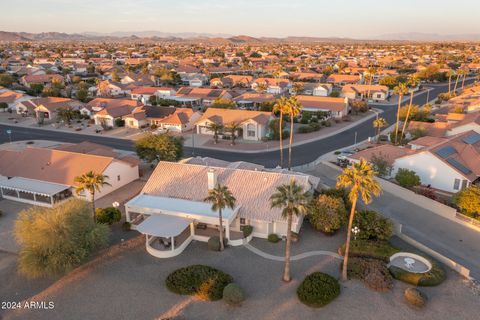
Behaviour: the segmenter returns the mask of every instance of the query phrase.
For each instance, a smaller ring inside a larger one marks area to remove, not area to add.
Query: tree
[[[377,117],[373,122],[373,127],[376,129],[377,133],[377,141],[378,141],[380,134],[381,129],[387,126],[388,124],[385,118],[381,117]]]
[[[35,206],[25,210],[20,213],[15,223],[14,232],[15,238],[20,246],[18,261],[19,265],[19,270],[23,275],[33,278],[44,276],[51,276],[69,271],[87,259],[92,252],[106,245],[110,231],[107,225],[93,223],[91,217],[91,212],[87,202],[78,199],[74,199],[61,204],[53,208],[47,208]]]
[[[233,109],[235,108],[235,104],[232,100],[220,98],[216,98],[218,99],[215,99],[210,107],[214,108],[229,109]]]
[[[373,67],[369,67],[371,68],[368,68],[369,82],[369,86],[367,92],[367,99],[371,98],[370,97],[370,90],[373,80],[374,77],[377,71],[377,69]]]
[[[111,73],[111,77],[112,81],[116,82],[120,82],[121,79],[120,78],[118,74],[118,73],[117,69],[114,69]]]
[[[174,137],[167,133],[155,134],[149,133],[144,136],[135,142],[135,149],[137,154],[141,159],[151,163],[162,161],[167,161],[174,162],[179,160],[183,154],[183,139],[180,137]]]
[[[420,83],[419,79],[417,77],[413,76],[408,80],[407,84],[410,88],[410,100],[405,119],[403,124],[401,136],[403,137],[404,136],[406,127],[409,120],[409,118],[412,106],[413,100],[414,88],[416,88]]]
[[[76,93],[76,95],[77,99],[83,102],[87,99],[88,95],[88,94],[87,90],[83,89],[78,89]]]
[[[96,222],[95,201],[95,196],[96,192],[100,192],[101,188],[105,186],[111,186],[106,180],[108,180],[108,176],[93,172],[94,171],[90,171],[82,175],[75,177],[74,181],[76,185],[76,190],[77,195],[88,192],[91,197],[91,201],[93,217],[93,221]]]
[[[69,107],[62,107],[57,109],[57,117],[58,119],[63,121],[68,125],[70,125],[71,121],[77,116],[77,112],[71,108]]]
[[[208,202],[212,204],[212,211],[218,211],[219,215],[219,227],[220,251],[223,251],[224,249],[223,223],[222,210],[226,208],[234,209],[236,200],[227,186],[217,184],[214,189],[208,190],[208,196],[204,200],[204,202]]]
[[[454,87],[453,92],[455,96],[457,92],[457,88],[459,79],[463,72],[462,70],[457,70],[456,74],[456,78]]]
[[[107,97],[110,96],[111,92],[110,91],[110,85],[108,81],[100,81],[98,85],[98,91],[99,95],[103,97]]]
[[[347,213],[343,199],[323,194],[310,202],[308,207],[309,221],[314,228],[328,234],[332,234],[341,228],[346,223],[347,217]]]
[[[390,90],[393,90],[398,84],[398,80],[393,76],[386,76],[379,80],[379,84],[387,86]]]
[[[446,72],[446,76],[448,76],[448,93],[450,96],[451,92],[451,79],[454,74],[454,72],[450,69]]]
[[[307,210],[307,205],[309,201],[310,195],[302,189],[304,188],[297,184],[294,178],[292,178],[289,184],[282,185],[276,188],[277,191],[270,197],[271,204],[271,208],[277,208],[282,209],[282,216],[287,219],[287,235],[285,251],[285,262],[283,278],[284,282],[289,282],[291,280],[290,273],[290,265],[292,226],[293,215],[298,216],[304,214]]]
[[[411,188],[420,185],[421,181],[419,176],[413,171],[408,169],[402,168],[400,168],[395,176],[395,179],[400,185],[401,186],[405,188]]]
[[[389,239],[392,235],[393,231],[393,226],[390,220],[382,216],[375,211],[371,210],[362,210],[358,211],[354,218],[353,225],[359,228],[360,232],[357,237],[362,240],[385,241]]]
[[[224,126],[220,124],[213,122],[212,122],[208,124],[207,127],[208,130],[213,132],[214,141],[214,145],[218,143],[219,133],[221,133],[224,128]]]
[[[292,90],[294,95],[298,95],[300,93],[304,90],[304,84],[300,82],[295,82],[292,87]]]
[[[283,114],[289,111],[288,110],[287,104],[288,102],[287,98],[286,98],[282,96],[282,97],[276,101],[273,107],[273,112],[279,114],[279,127],[278,134],[279,132],[280,150],[280,167],[283,168]]]
[[[109,207],[105,208],[97,208],[96,211],[96,222],[110,225],[114,222],[117,222],[121,220],[121,212],[118,208],[112,207]]]
[[[231,136],[231,145],[235,145],[235,141],[239,130],[241,129],[241,125],[239,123],[233,122],[226,126],[226,129],[230,132]]]
[[[10,88],[14,81],[14,79],[11,75],[7,74],[0,74],[0,86],[1,86],[5,87]]]
[[[42,93],[44,89],[44,85],[42,84],[33,83],[31,84],[30,85],[30,90],[32,93],[32,94],[37,96],[41,93]]]
[[[407,87],[405,83],[400,83],[399,85],[394,88],[395,95],[396,94],[398,94],[398,99],[397,114],[395,126],[395,135],[394,144],[396,145],[397,143],[399,127],[400,116],[400,112],[402,100],[404,94],[408,93],[408,91]]]
[[[368,112],[368,105],[366,101],[362,100],[352,100],[350,103],[351,109],[352,107],[352,112],[356,114]]]
[[[453,200],[454,204],[459,208],[461,212],[473,218],[479,219],[480,215],[480,186],[471,185],[470,187],[463,189],[454,195]]]
[[[299,103],[295,96],[291,96],[287,101],[286,108],[287,113],[289,114],[290,122],[290,135],[288,153],[289,154],[288,159],[288,170],[291,170],[292,158],[292,152],[293,134],[293,130],[294,118],[295,118],[300,114],[303,107],[300,102]]]
[[[372,200],[372,196],[379,196],[382,188],[374,178],[376,173],[368,162],[361,158],[359,162],[353,164],[351,168],[345,168],[341,175],[337,177],[336,188],[350,188],[349,199],[352,205],[348,224],[344,258],[342,269],[342,278],[345,282],[347,279],[347,270],[352,228],[353,221],[356,210],[357,201],[360,195],[365,204],[369,204]]]
[[[370,160],[370,162],[372,165],[374,169],[380,177],[385,177],[390,175],[393,168],[393,164],[389,159],[387,156],[380,152],[377,156],[377,154],[373,154]]]

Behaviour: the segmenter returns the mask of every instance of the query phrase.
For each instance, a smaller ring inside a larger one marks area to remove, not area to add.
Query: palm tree
[[[297,184],[293,177],[288,184],[281,185],[276,188],[277,192],[270,197],[271,204],[271,208],[278,208],[282,209],[282,216],[287,219],[287,235],[285,251],[285,264],[283,278],[284,282],[289,282],[291,279],[290,274],[291,236],[291,232],[293,216],[294,215],[298,216],[305,213],[310,196],[308,193],[303,190],[302,186]]]
[[[462,72],[463,76],[462,80],[462,84],[461,88],[463,92],[464,88],[466,77],[468,73],[469,72],[465,69],[463,69]]]
[[[379,197],[381,190],[379,183],[374,178],[376,173],[368,162],[361,158],[359,163],[354,163],[351,168],[346,168],[341,175],[337,177],[336,186],[338,188],[350,188],[349,197],[352,206],[349,218],[345,248],[344,259],[342,269],[342,278],[345,282],[347,279],[347,270],[349,253],[352,227],[353,222],[358,198],[360,196],[365,204],[369,204],[372,200],[372,195]]]
[[[394,89],[394,93],[399,95],[398,96],[398,101],[397,114],[395,128],[395,135],[394,144],[397,144],[400,116],[400,112],[402,100],[403,97],[408,91],[407,85],[404,83],[399,83]]]
[[[460,68],[458,71],[457,69],[456,75],[457,75],[453,91],[456,96],[456,92],[458,83],[460,76],[461,75],[463,71]]]
[[[388,125],[388,124],[385,118],[379,117],[377,117],[373,122],[373,127],[377,129],[377,143],[380,134],[381,128],[382,128]]]
[[[227,207],[233,209],[235,205],[236,200],[227,186],[218,184],[215,188],[208,191],[208,196],[204,200],[204,202],[208,202],[212,204],[212,211],[218,211],[219,215],[219,231],[220,247],[220,251],[224,250],[223,222],[222,211],[224,209]]]
[[[411,112],[413,100],[414,88],[418,86],[420,83],[419,79],[415,76],[413,76],[408,80],[407,84],[410,88],[410,100],[409,105],[407,111],[406,117],[404,121],[401,133],[401,137],[404,137],[404,132],[405,132],[409,117]]]
[[[454,74],[454,73],[450,68],[446,73],[446,74],[448,77],[448,93],[450,96],[451,92],[451,79]]]
[[[217,144],[218,142],[219,133],[224,129],[223,125],[215,123],[216,122],[211,122],[211,123],[207,125],[207,129],[213,132],[214,133],[213,138],[214,136],[214,144]]]
[[[239,123],[233,122],[226,126],[226,129],[230,132],[231,136],[231,145],[235,145],[235,140],[237,136],[236,135],[238,131],[241,127]]]
[[[94,221],[96,220],[95,215],[95,193],[100,191],[102,187],[111,185],[107,182],[108,176],[96,173],[92,171],[90,171],[82,175],[75,177],[74,181],[77,185],[75,192],[79,195],[83,192],[89,192],[91,196],[91,201]]]
[[[371,68],[368,68],[369,81],[369,85],[367,93],[367,101],[369,98],[370,92],[370,88],[372,84],[374,76],[377,70],[373,67],[369,67]]]
[[[276,101],[273,107],[273,112],[275,113],[279,112],[279,128],[280,158],[280,167],[283,167],[283,114],[286,113],[288,100],[284,97],[282,96],[281,98]]]
[[[287,104],[287,111],[290,117],[290,130],[289,149],[288,166],[288,170],[291,170],[292,154],[293,131],[293,123],[294,125],[293,119],[297,117],[300,113],[303,106],[298,101],[295,96],[293,96],[288,99]]]

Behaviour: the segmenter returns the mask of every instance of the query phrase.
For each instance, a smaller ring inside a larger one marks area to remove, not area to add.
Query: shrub
[[[300,285],[297,289],[297,295],[300,301],[306,305],[312,307],[321,307],[326,305],[332,301],[339,296],[340,292],[340,286],[337,280],[331,276],[327,274],[319,272],[315,272],[307,276]]]
[[[253,227],[250,225],[244,225],[246,226],[242,226],[242,229],[241,227],[244,237],[245,238],[246,238],[251,235],[253,231]]]
[[[53,208],[33,207],[21,212],[15,224],[14,233],[16,239],[20,246],[18,262],[20,273],[32,278],[59,274],[69,271],[83,262],[97,249],[107,244],[110,230],[106,225],[95,223],[91,216],[91,208],[89,203],[78,199],[68,201]]]
[[[470,216],[470,217],[480,219],[480,187],[473,185],[460,191],[453,196],[453,201],[463,214]]]
[[[426,295],[423,292],[416,288],[406,288],[404,292],[404,297],[407,302],[412,306],[418,308],[423,308],[426,303],[428,299]]]
[[[400,168],[397,173],[395,177],[395,179],[400,185],[401,186],[405,188],[411,188],[420,185],[421,181],[420,178],[414,171],[402,168]]]
[[[391,236],[393,232],[393,225],[389,219],[382,216],[375,211],[371,210],[361,210],[363,211],[358,211],[354,218],[353,225],[358,227],[361,231],[356,235],[357,239],[370,240],[388,240]]]
[[[227,304],[232,305],[237,305],[241,304],[244,300],[245,299],[243,291],[238,285],[234,283],[229,283],[223,290],[223,299]]]
[[[417,189],[416,188],[416,193],[418,193],[418,194],[431,199],[433,200],[437,200],[437,197],[433,189],[429,188],[421,187]]]
[[[393,289],[393,279],[385,263],[379,260],[373,259],[367,264],[365,271],[364,280],[365,284],[371,289],[376,291],[380,291],[384,292]]]
[[[131,231],[131,223],[126,221],[122,224],[122,230],[125,231]]]
[[[201,299],[211,301],[220,300],[223,295],[223,291],[226,286],[234,280],[230,275],[211,267],[203,265],[192,265],[190,266],[178,269],[168,275],[165,282],[167,287],[171,292],[182,295],[191,295],[199,297]]]
[[[306,125],[304,126],[302,126],[298,128],[298,133],[302,134],[307,133],[313,132],[314,131],[311,126]]]
[[[220,240],[219,236],[213,236],[209,238],[207,245],[208,245],[208,249],[214,251],[220,251]],[[228,241],[225,237],[223,238],[224,246],[228,245],[227,244],[227,240]]]
[[[442,283],[446,279],[446,275],[444,271],[438,264],[432,262],[432,269],[425,273],[415,273],[407,271],[398,267],[392,266],[389,267],[389,270],[393,277],[398,280],[403,282],[418,286],[436,286]]]
[[[389,242],[385,241],[377,241],[359,240],[355,240],[350,242],[350,251],[349,253],[350,257],[363,257],[370,258],[379,259],[385,262],[389,262],[389,258],[395,253],[399,252],[400,250],[392,246]],[[345,243],[339,249],[339,253],[343,256],[345,249]]]
[[[115,120],[115,126],[120,127],[124,127],[125,125],[125,120],[121,119],[122,118],[118,118],[116,119]]]
[[[269,242],[276,243],[280,241],[282,239],[276,234],[272,234],[274,233],[270,234],[269,234],[267,239],[268,239]]]
[[[347,221],[347,212],[342,199],[337,197],[329,196],[324,194],[312,200],[309,205],[309,220],[311,224],[315,229],[328,234],[332,234],[339,230]]]
[[[349,199],[349,194],[345,189],[341,188],[341,189],[332,188],[330,189],[322,189],[321,193],[326,195],[342,199],[344,203],[346,210],[349,211],[351,210],[351,203]]]
[[[110,225],[114,222],[117,222],[121,220],[121,212],[119,209],[112,207],[109,207],[105,208],[97,208],[95,213],[96,215],[96,222]]]

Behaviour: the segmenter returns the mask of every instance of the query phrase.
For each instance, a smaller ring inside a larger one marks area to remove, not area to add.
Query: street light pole
[[[429,104],[429,100],[430,88],[427,88],[427,97],[426,104]]]

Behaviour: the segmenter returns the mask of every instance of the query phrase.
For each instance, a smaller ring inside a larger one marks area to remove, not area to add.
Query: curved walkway
[[[336,253],[335,252],[325,251],[319,250],[321,251],[311,251],[302,253],[297,255],[291,256],[291,261],[301,260],[302,259],[314,256],[323,255],[332,257],[338,259],[343,260],[343,257]],[[245,244],[244,246],[249,250],[254,253],[264,258],[275,261],[284,261],[284,257],[280,256],[277,256],[266,253],[256,248],[249,244]]]

